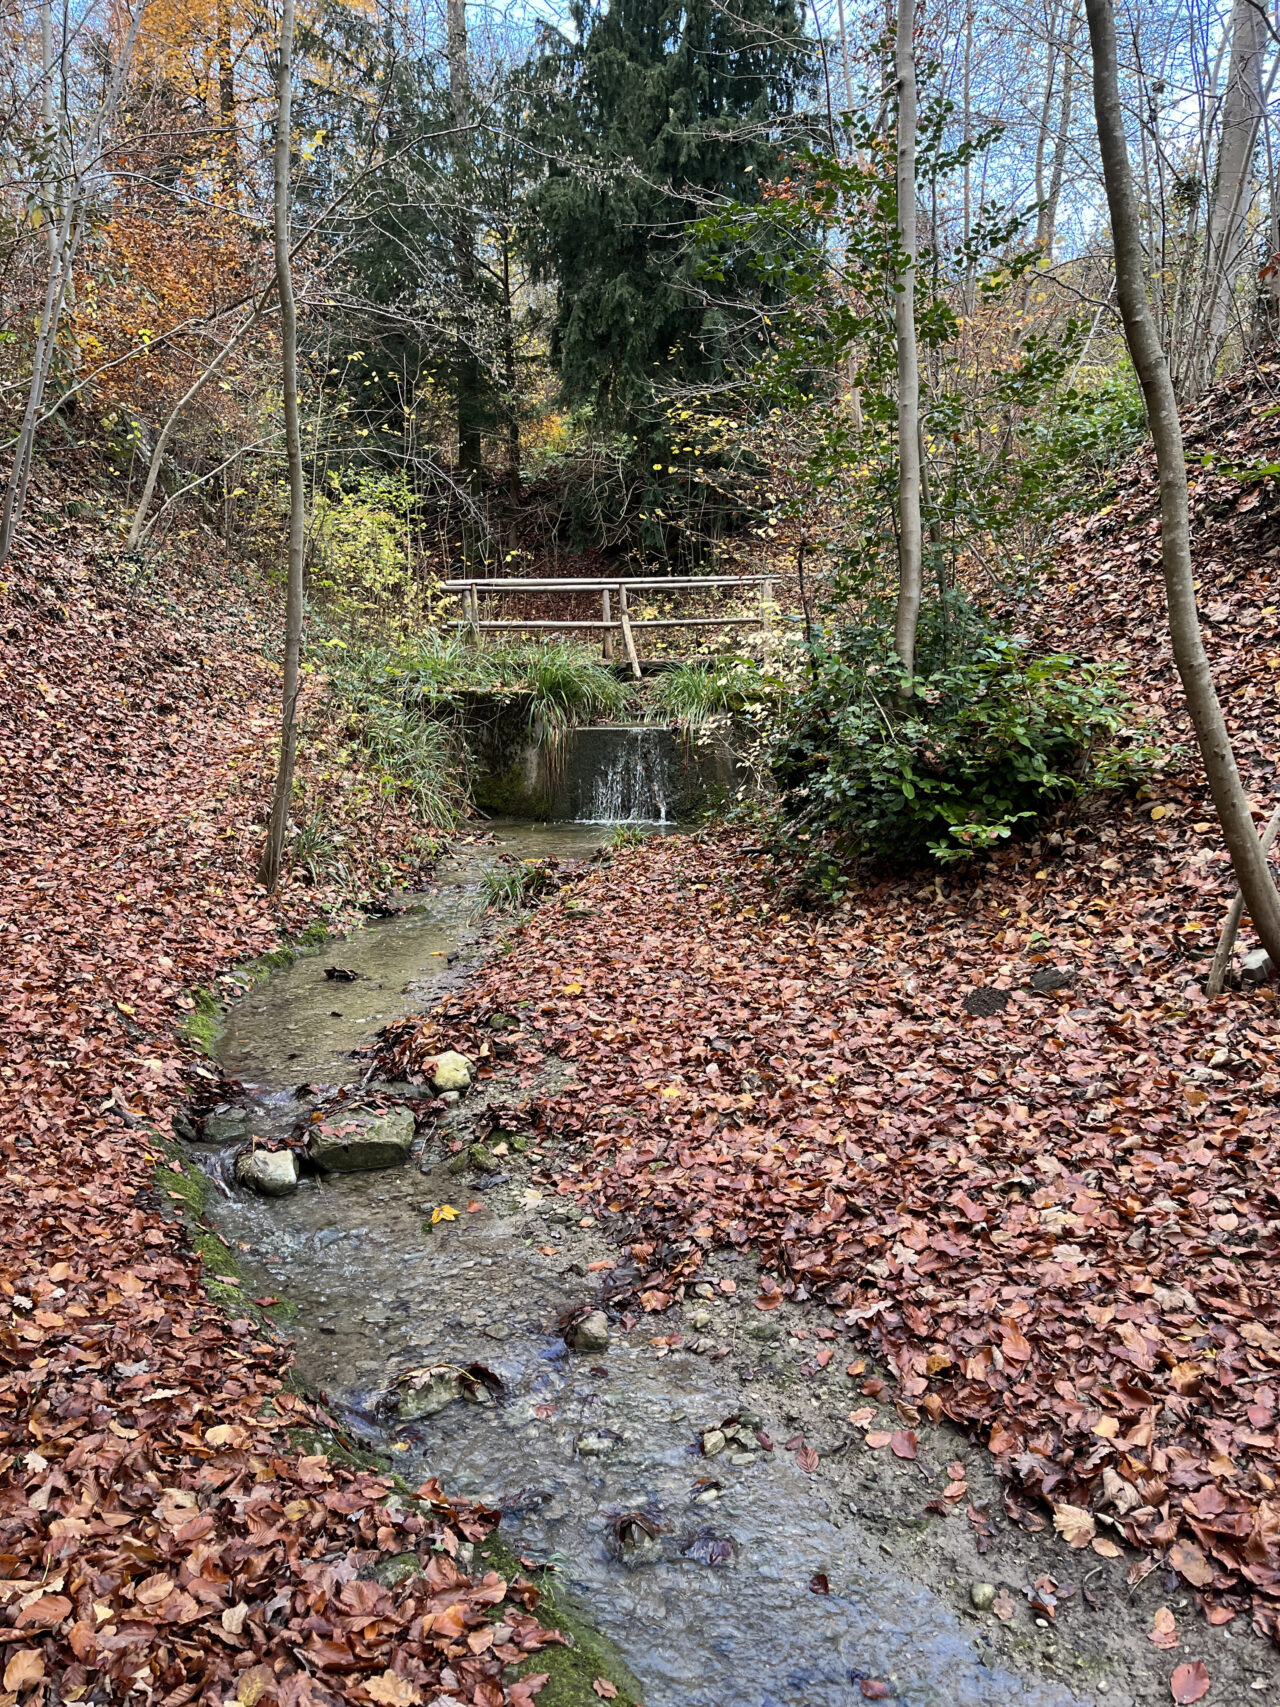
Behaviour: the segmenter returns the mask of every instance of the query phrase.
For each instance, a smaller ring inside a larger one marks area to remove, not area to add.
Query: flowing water
[[[294,1197],[269,1202],[224,1185],[215,1217],[264,1285],[294,1302],[300,1373],[412,1477],[434,1473],[449,1490],[502,1506],[504,1533],[519,1554],[556,1562],[579,1608],[620,1647],[652,1707],[848,1707],[863,1700],[860,1678],[891,1680],[895,1699],[925,1707],[1066,1707],[1085,1699],[1063,1686],[1001,1668],[981,1633],[899,1563],[885,1561],[878,1531],[824,1502],[823,1485],[781,1450],[740,1465],[699,1455],[700,1432],[743,1407],[730,1367],[677,1351],[656,1356],[645,1323],[595,1354],[568,1353],[555,1325],[558,1312],[592,1299],[600,1280],[579,1261],[571,1272],[522,1163],[475,1183],[445,1174],[439,1142],[401,1170],[306,1180]],[[298,1086],[354,1081],[364,1066],[349,1055],[392,1016],[429,1004],[474,952],[477,882],[494,849],[474,847],[448,863],[414,912],[369,927],[278,973],[235,1008],[220,1050],[257,1133],[285,1130],[299,1115]],[[486,1365],[504,1384],[496,1404],[454,1403],[426,1420],[382,1433],[374,1400],[396,1370],[439,1362]],[[602,834],[571,825],[498,827],[499,852],[585,855]],[[617,1545],[616,1519],[640,1511],[656,1534],[635,1549]],[[225,1181],[228,1152],[205,1146],[206,1166]],[[459,1220],[430,1228],[430,1209],[449,1201]],[[326,980],[326,966],[360,973],[353,983]],[[812,1591],[820,1572],[831,1592]]]

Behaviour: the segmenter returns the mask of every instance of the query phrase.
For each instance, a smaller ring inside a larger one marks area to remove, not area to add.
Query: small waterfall
[[[668,730],[643,726],[606,726],[577,730],[569,758],[569,785],[571,816],[576,822],[600,824],[621,823],[666,824],[675,817],[675,808],[685,782],[678,743]]]

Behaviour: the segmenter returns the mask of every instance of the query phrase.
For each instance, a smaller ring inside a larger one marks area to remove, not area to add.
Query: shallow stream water
[[[643,1686],[646,1707],[848,1707],[863,1700],[861,1678],[890,1681],[895,1699],[922,1707],[1067,1707],[1094,1697],[1001,1667],[980,1630],[884,1553],[880,1531],[825,1503],[822,1479],[806,1475],[789,1452],[762,1452],[748,1465],[700,1456],[700,1431],[743,1408],[729,1364],[654,1348],[644,1323],[597,1354],[568,1353],[554,1323],[560,1310],[592,1300],[600,1279],[566,1258],[522,1163],[478,1184],[446,1175],[439,1144],[401,1170],[305,1180],[295,1196],[271,1202],[225,1186],[215,1216],[251,1271],[298,1307],[297,1352],[301,1375],[398,1460],[406,1476],[437,1475],[448,1490],[503,1507],[503,1532],[518,1554],[555,1563],[580,1610],[618,1646]],[[493,848],[462,849],[411,913],[371,926],[274,976],[235,1008],[220,1053],[259,1132],[285,1129],[298,1116],[297,1086],[354,1081],[364,1066],[349,1055],[394,1015],[426,1006],[475,951],[477,884]],[[394,1371],[438,1362],[486,1364],[504,1384],[496,1404],[455,1403],[431,1418],[379,1437],[370,1402]],[[572,826],[497,826],[500,851],[582,857],[605,833]],[[658,1533],[639,1553],[620,1552],[612,1537],[615,1518],[641,1511]],[[448,1201],[460,1217],[430,1229],[430,1210]],[[359,972],[356,982],[326,980],[326,966]],[[830,1593],[810,1587],[825,1575]]]

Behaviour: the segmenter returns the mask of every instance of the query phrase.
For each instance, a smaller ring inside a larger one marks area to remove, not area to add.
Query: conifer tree
[[[646,416],[656,386],[713,384],[733,367],[737,347],[760,300],[760,284],[740,262],[710,292],[689,230],[702,215],[727,202],[754,202],[786,158],[790,120],[813,67],[796,0],[691,0],[686,6],[667,0],[573,0],[575,39],[553,38],[541,60],[545,125],[554,164],[535,197],[541,229],[541,265],[559,293],[552,349],[567,402],[591,405],[602,424],[633,427]]]

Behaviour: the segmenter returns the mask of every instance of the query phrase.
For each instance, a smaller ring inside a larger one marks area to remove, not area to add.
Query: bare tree
[[[914,300],[917,254],[916,181],[917,91],[914,46],[914,0],[898,0],[895,57],[898,98],[897,139],[897,237],[901,269],[895,281],[895,319],[898,377],[898,464],[899,580],[895,626],[895,650],[907,672],[912,672],[922,590],[922,545],[919,434],[919,373]]]
[[[1261,68],[1268,21],[1259,0],[1233,0],[1230,28],[1230,61],[1224,97],[1215,186],[1206,235],[1204,300],[1194,345],[1195,358],[1184,394],[1191,398],[1212,381],[1230,328],[1230,311],[1243,265],[1250,257],[1249,216],[1254,198],[1254,167],[1263,107]]]
[[[1244,901],[1261,941],[1275,964],[1280,966],[1280,901],[1243,788],[1204,646],[1195,600],[1185,457],[1176,395],[1147,294],[1146,259],[1131,168],[1120,93],[1112,0],[1086,0],[1093,64],[1094,105],[1112,233],[1118,297],[1129,351],[1145,397],[1159,471],[1162,559],[1173,651],[1212,796]]]
[[[16,437],[0,521],[0,565],[7,560],[23,512],[43,400],[57,346],[59,327],[72,285],[76,255],[102,169],[109,135],[127,83],[137,32],[147,0],[140,0],[130,12],[118,55],[101,102],[78,149],[64,136],[67,153],[59,216],[49,238],[49,264],[22,420]],[[52,42],[48,12],[42,14],[43,111],[51,112]]]
[[[284,0],[279,53],[277,127],[274,160],[274,243],[281,324],[283,397],[290,500],[281,740],[268,835],[258,872],[259,881],[271,892],[277,887],[285,847],[297,746],[297,719],[303,615],[303,567],[305,536],[305,492],[298,404],[297,355],[297,320],[290,251],[292,54],[294,27],[294,0]]]

